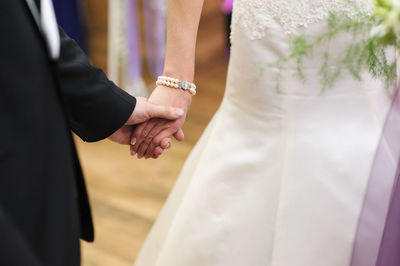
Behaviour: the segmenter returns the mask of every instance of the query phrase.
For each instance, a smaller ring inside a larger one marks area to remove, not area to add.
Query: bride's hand
[[[131,150],[138,155],[138,158],[146,157],[147,158],[154,158],[155,150],[158,149],[162,141],[173,136],[179,141],[183,140],[184,136],[181,128],[185,120],[187,112],[191,103],[191,95],[189,92],[179,89],[175,89],[163,86],[157,86],[149,98],[149,102],[156,104],[159,104],[167,106],[178,107],[184,110],[184,115],[180,118],[176,120],[152,119],[136,127],[132,135],[131,143],[133,143]]]
[[[171,138],[167,138],[163,139],[158,147],[155,147],[152,155],[151,158],[156,159],[157,159],[163,154],[165,150],[169,149],[172,147],[172,143]],[[133,150],[133,146],[130,146],[131,155],[133,156],[137,153]]]

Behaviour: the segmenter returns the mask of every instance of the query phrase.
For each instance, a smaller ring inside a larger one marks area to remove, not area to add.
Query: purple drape
[[[399,175],[399,171],[397,171],[395,184],[391,202],[384,232],[381,245],[380,250],[378,255],[377,266],[400,266],[400,192]]]
[[[400,266],[400,187],[399,180],[400,152],[400,97],[399,90],[396,90],[393,101],[388,114],[372,168],[368,186],[360,218],[356,237],[355,241],[351,266]]]
[[[160,76],[163,72],[166,44],[166,0],[143,0],[144,12],[144,23],[146,46],[146,53],[147,63],[151,74],[155,76]]]
[[[141,62],[140,37],[138,11],[138,5],[137,0],[125,0],[125,9],[127,13],[126,20],[126,31],[128,51],[129,57],[128,55],[129,64],[128,74],[131,81],[141,77],[142,73]]]
[[[230,14],[232,13],[233,5],[233,0],[224,0],[221,6],[221,10],[226,14]]]
[[[145,39],[146,59],[150,74],[155,77],[161,75],[163,71],[166,41],[166,16],[165,12],[166,8],[166,0],[147,0],[143,2],[144,29]],[[129,66],[128,73],[130,81],[136,81],[140,79],[142,75],[141,39],[139,14],[138,7],[139,5],[138,0],[125,0],[124,4],[126,15],[126,30]]]

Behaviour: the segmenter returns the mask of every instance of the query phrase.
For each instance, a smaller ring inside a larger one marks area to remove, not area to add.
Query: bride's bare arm
[[[168,0],[167,27],[167,41],[165,67],[164,71],[166,75],[176,76],[182,80],[192,81],[194,74],[195,54],[196,40],[199,23],[203,2],[205,0]]]
[[[167,23],[167,37],[166,56],[164,70],[164,75],[176,78],[185,81],[193,82],[195,59],[195,51],[198,27],[204,0],[168,0]],[[191,102],[191,93],[178,89],[174,89],[163,86],[157,86],[148,100],[156,104],[160,104],[182,108],[185,110],[185,115],[181,118],[175,121],[171,121],[159,119],[151,120],[137,127],[132,135],[133,151],[137,153],[139,158],[145,157],[147,158],[154,157],[154,150],[158,147],[162,140],[169,138],[173,136],[178,140],[183,140],[183,133],[181,129]]]

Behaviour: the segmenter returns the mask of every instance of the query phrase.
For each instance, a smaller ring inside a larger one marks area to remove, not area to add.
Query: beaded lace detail
[[[265,30],[268,25],[274,22],[281,25],[286,34],[291,34],[299,28],[305,28],[312,24],[327,18],[330,12],[339,12],[351,18],[355,17],[360,11],[365,12],[370,12],[372,5],[372,0],[234,0],[234,10],[232,26],[241,26],[245,31],[249,38],[253,40],[265,37]]]

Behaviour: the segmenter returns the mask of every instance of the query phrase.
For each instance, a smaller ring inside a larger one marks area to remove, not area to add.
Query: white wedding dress
[[[295,64],[287,64],[280,70],[269,65],[289,51],[291,41],[299,32],[311,35],[326,32],[326,19],[329,11],[334,10],[346,16],[355,15],[347,0],[235,0],[234,4],[232,40],[233,44],[229,69],[226,94],[220,108],[188,159],[174,189],[146,241],[136,261],[136,266],[349,266],[356,229],[371,166],[386,113],[390,104],[390,98],[381,82],[374,80],[365,73],[362,81],[355,80],[352,76],[343,74],[332,88],[322,91],[320,68],[322,55],[317,52],[303,62],[303,71],[307,79],[304,83],[297,77]],[[353,34],[343,34],[330,42],[329,51],[332,56],[353,41]],[[368,11],[372,5],[371,0],[357,0],[358,8]],[[276,87],[277,71],[281,71],[280,92]]]

